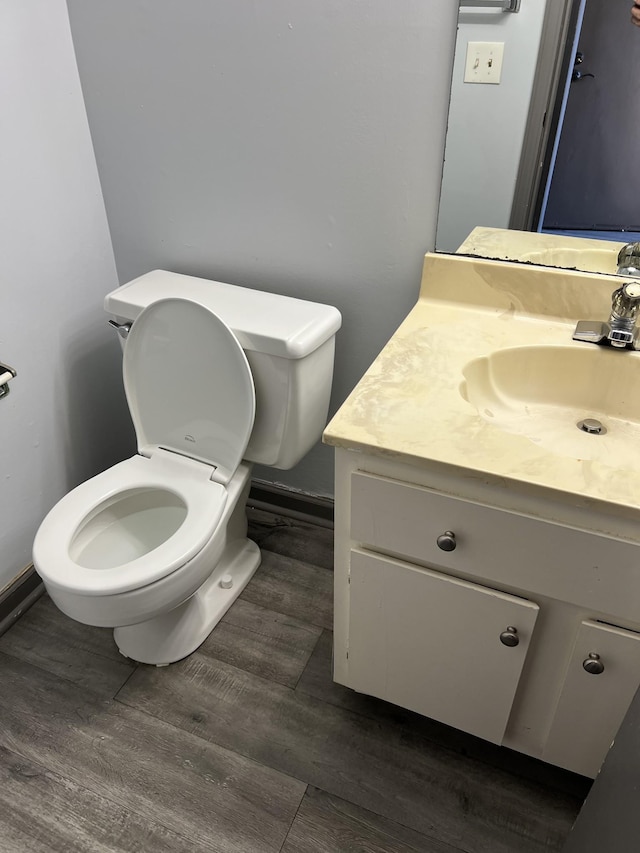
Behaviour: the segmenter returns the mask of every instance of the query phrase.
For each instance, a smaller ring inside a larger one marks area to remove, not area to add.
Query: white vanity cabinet
[[[640,545],[511,509],[514,502],[508,495],[500,506],[492,503],[500,494],[500,488],[489,489],[453,474],[433,474],[400,462],[337,447],[334,679],[358,691],[377,696],[481,737],[592,777],[596,774],[640,681]]]

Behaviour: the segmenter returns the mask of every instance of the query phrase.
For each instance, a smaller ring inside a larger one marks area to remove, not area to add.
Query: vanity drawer
[[[640,545],[438,493],[422,487],[358,471],[351,476],[351,540],[357,545],[469,577],[477,577],[490,584],[526,589],[528,594],[538,594],[573,603],[598,613],[616,613],[616,619],[640,624]],[[455,534],[455,548],[449,551],[440,548],[437,539],[448,532]]]

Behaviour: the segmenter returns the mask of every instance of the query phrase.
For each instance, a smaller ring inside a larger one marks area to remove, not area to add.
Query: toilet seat
[[[125,391],[135,429],[140,453],[150,455],[157,446],[216,467],[212,478],[224,484],[228,483],[243,457],[253,429],[255,414],[255,391],[252,373],[242,347],[229,327],[209,308],[195,301],[181,298],[167,298],[152,303],[143,310],[133,323],[125,345],[123,365]]]
[[[168,575],[180,568],[200,551],[215,531],[227,501],[227,492],[224,486],[211,480],[211,467],[175,455],[167,451],[158,450],[149,458],[137,454],[76,487],[56,504],[42,523],[35,538],[33,549],[34,564],[45,582],[69,591],[91,595],[110,595],[143,587]],[[130,496],[140,492],[155,495],[174,495],[184,506],[185,517],[173,534],[154,547],[132,560],[103,568],[92,568],[80,564],[72,555],[74,543],[88,523],[105,510],[116,507]]]

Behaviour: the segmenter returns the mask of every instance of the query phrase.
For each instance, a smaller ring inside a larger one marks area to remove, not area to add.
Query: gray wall
[[[68,0],[74,42],[119,274],[122,282],[153,268],[161,267],[337,305],[345,320],[338,342],[333,408],[343,400],[417,298],[423,253],[434,246],[457,12],[453,0],[325,0],[321,2],[234,0]],[[318,447],[292,473],[258,470],[256,475],[316,494],[333,493],[333,461],[330,449]]]
[[[4,0],[0,5],[0,124],[2,152],[0,159],[0,278],[3,284],[0,323],[0,357],[18,370],[9,395],[0,402],[0,589],[12,581],[31,561],[31,544],[42,518],[55,502],[74,486],[136,450],[121,387],[121,359],[118,344],[106,326],[102,305],[104,294],[117,285],[116,271],[73,50],[65,0]]]

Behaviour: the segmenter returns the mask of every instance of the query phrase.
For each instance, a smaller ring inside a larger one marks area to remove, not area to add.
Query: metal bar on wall
[[[520,10],[521,0],[460,0],[459,4],[460,8],[481,8],[500,9],[505,12],[517,12]]]

